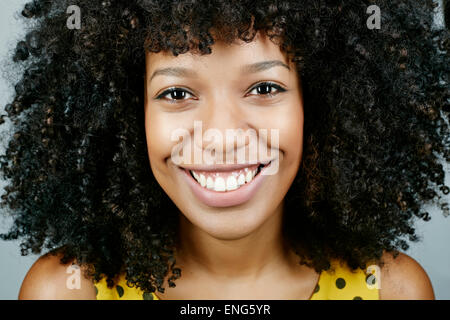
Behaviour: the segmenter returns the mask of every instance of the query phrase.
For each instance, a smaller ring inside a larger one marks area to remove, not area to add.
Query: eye
[[[283,92],[287,91],[279,85],[272,82],[264,82],[260,83],[251,89],[250,93],[256,90],[256,95],[260,95],[270,97],[272,97],[282,92]],[[276,89],[274,94],[274,89]]]
[[[189,98],[189,96],[193,96],[191,93],[184,89],[174,87],[166,90],[156,97],[156,99],[162,99],[166,100],[170,103],[178,103],[178,101],[181,101],[186,100],[186,97]]]

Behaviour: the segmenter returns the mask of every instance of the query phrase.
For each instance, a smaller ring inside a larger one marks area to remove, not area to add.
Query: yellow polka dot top
[[[319,279],[309,300],[379,300],[379,291],[377,267],[372,265],[364,269],[358,269],[352,272],[345,264],[334,261],[331,269],[321,272]],[[112,288],[108,288],[104,278],[98,282],[94,283],[97,295],[97,300],[159,300],[155,293],[143,293],[140,289],[127,286],[124,274],[118,280],[117,284]]]

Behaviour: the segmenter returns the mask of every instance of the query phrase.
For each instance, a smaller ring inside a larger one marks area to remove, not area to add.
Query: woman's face
[[[243,237],[255,231],[280,211],[282,201],[298,171],[302,153],[303,125],[303,104],[300,84],[295,65],[289,62],[279,48],[266,37],[259,34],[251,44],[240,41],[229,46],[219,41],[212,46],[212,53],[204,56],[188,53],[175,56],[169,53],[147,53],[146,72],[145,122],[148,151],[152,172],[160,185],[189,221],[195,226],[214,237],[222,239],[235,239]]]

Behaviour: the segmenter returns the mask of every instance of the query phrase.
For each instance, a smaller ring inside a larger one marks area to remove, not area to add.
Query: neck
[[[258,277],[265,269],[270,269],[277,265],[288,265],[292,258],[290,251],[284,241],[282,234],[282,203],[264,224],[250,234],[238,239],[217,239],[201,230],[194,225],[182,215],[180,215],[180,243],[177,252],[177,263],[181,262],[181,269],[188,267],[191,270],[195,270],[196,273],[203,272],[210,275],[215,278],[233,279]]]

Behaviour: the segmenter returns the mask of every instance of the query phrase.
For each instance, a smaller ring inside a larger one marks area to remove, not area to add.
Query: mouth
[[[265,164],[259,163],[250,165],[205,167],[201,168],[186,168],[179,167],[186,181],[197,198],[206,205],[216,207],[225,207],[242,204],[252,198],[266,177],[262,173],[270,166],[271,162]]]
[[[260,164],[254,165],[235,170],[229,171],[215,171],[193,170],[188,170],[191,176],[201,187],[218,192],[227,192],[231,191],[236,190],[247,184],[251,183],[255,177],[259,174],[264,167],[268,165]]]

